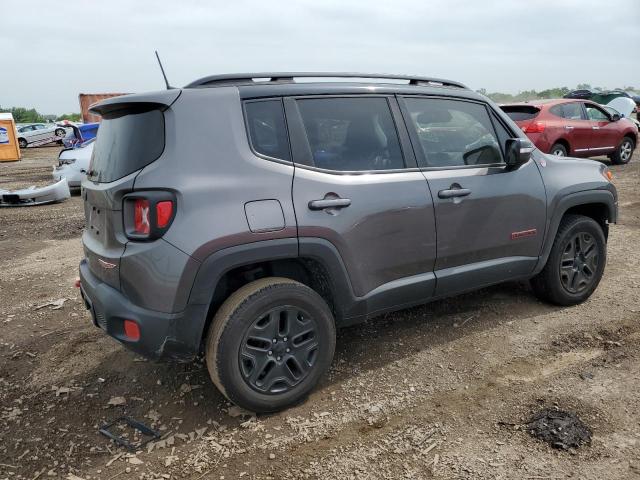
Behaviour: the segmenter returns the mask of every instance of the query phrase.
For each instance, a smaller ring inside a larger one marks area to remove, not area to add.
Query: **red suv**
[[[624,164],[629,162],[638,139],[638,128],[629,120],[618,115],[610,115],[601,105],[587,100],[558,99],[556,100],[544,100],[502,105],[502,109],[527,135],[542,152],[560,156],[588,157],[606,155],[615,163]]]

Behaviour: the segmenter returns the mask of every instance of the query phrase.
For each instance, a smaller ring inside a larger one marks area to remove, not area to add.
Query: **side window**
[[[585,104],[588,119],[596,121],[609,121],[609,117],[602,111],[598,108],[588,104]]]
[[[563,118],[574,120],[580,120],[584,119],[582,109],[582,104],[579,102],[573,102],[567,103],[562,104]]]
[[[284,113],[281,100],[252,101],[245,102],[246,120],[251,144],[254,150],[258,153],[267,156],[288,161],[292,160],[291,159],[287,131],[284,117]]]
[[[476,103],[456,100],[416,98],[405,98],[410,118],[410,122],[415,130],[424,155],[425,167],[440,167],[493,164],[503,162],[501,148],[488,113],[484,105]]]
[[[299,99],[297,103],[306,134],[314,165],[319,168],[340,171],[364,171],[398,169],[405,168],[398,136],[388,102],[386,98],[353,98]]]

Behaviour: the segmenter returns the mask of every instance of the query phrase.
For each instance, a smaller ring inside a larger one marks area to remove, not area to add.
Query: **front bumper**
[[[73,169],[68,165],[64,165],[60,166],[54,167],[53,168],[52,176],[55,181],[59,181],[66,177],[67,181],[70,188],[79,188],[86,175],[80,172]]]
[[[200,351],[200,341],[207,310],[206,305],[188,305],[186,309],[177,313],[164,313],[142,308],[132,303],[120,292],[102,281],[91,272],[87,260],[83,259],[80,264],[80,290],[87,309],[91,312],[93,323],[132,351],[151,359],[157,360],[166,359],[182,361],[192,361]],[[124,320],[133,320],[138,324],[140,331],[140,339],[136,341],[129,339],[124,333]]]

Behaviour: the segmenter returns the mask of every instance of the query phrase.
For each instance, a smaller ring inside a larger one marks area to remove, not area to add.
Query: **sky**
[[[634,86],[640,88],[640,0],[397,0],[388,2],[379,0],[221,1],[185,0],[64,0],[0,0],[0,105],[32,107],[47,115],[79,111],[78,93],[137,92],[163,89],[164,83],[153,52],[158,49],[171,84],[182,87],[193,80],[210,74],[273,71],[348,71],[409,74],[447,78],[463,82],[471,88],[512,93],[585,83],[608,88]]]

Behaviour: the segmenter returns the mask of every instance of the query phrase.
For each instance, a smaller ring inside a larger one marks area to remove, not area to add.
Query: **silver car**
[[[61,139],[65,137],[67,132],[65,128],[56,124],[34,123],[36,124],[20,125],[17,128],[17,135],[20,148],[25,148],[30,144],[44,140],[48,138],[57,137]]]

